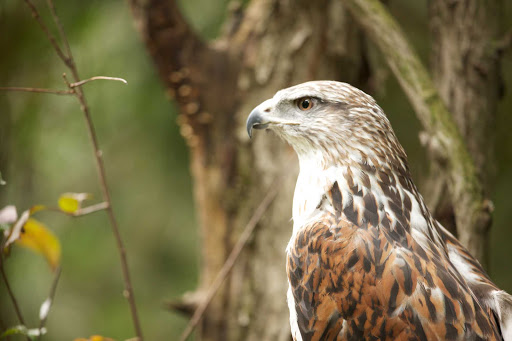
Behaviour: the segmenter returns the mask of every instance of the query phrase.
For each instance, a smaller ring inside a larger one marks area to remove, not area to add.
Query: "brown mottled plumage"
[[[254,109],[247,121],[249,136],[253,129],[269,128],[293,146],[299,156],[300,170],[294,197],[293,212],[294,225],[292,236],[287,249],[288,299],[293,340],[512,340],[512,297],[493,284],[480,265],[457,240],[432,217],[410,176],[406,155],[382,110],[369,95],[347,84],[329,81],[318,81],[301,84],[281,91]]]

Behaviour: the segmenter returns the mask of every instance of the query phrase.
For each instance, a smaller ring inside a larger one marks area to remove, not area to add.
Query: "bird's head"
[[[274,97],[263,102],[252,111],[247,120],[247,131],[250,137],[254,129],[270,129],[290,144],[296,151],[300,159],[309,159],[313,156],[320,157],[324,167],[342,160],[352,160],[358,162],[369,162],[373,159],[385,160],[389,158],[405,161],[405,153],[398,142],[389,122],[381,108],[377,104],[373,98],[362,91],[348,84],[334,81],[313,81],[297,85],[277,92]]]

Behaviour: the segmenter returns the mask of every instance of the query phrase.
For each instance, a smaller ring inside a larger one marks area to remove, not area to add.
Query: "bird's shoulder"
[[[462,278],[451,266],[450,262],[420,246],[406,229],[392,230],[381,225],[373,225],[367,222],[359,226],[343,217],[327,212],[316,220],[301,228],[294,236],[289,246],[287,260],[287,270],[294,301],[298,327],[304,340],[380,339],[398,339],[403,338],[420,340],[461,338],[470,339],[499,339],[496,324],[490,312],[482,308]]]

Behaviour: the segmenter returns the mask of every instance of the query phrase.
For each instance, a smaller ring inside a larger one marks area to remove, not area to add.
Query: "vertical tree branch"
[[[459,132],[452,116],[446,107],[433,84],[428,73],[415,53],[411,48],[399,26],[379,0],[345,0],[345,4],[367,34],[379,48],[412,105],[418,117],[428,134],[431,146],[446,165],[446,169],[449,175],[449,187],[452,201],[454,205],[455,216],[458,231],[463,232],[459,234],[460,240],[476,258],[483,260],[484,250],[477,240],[483,239],[490,223],[489,201],[485,199],[483,189],[473,160],[464,141]],[[469,239],[465,236],[474,236]]]

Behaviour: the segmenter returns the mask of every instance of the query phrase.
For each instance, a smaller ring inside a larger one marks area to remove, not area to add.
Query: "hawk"
[[[253,129],[270,129],[292,146],[298,155],[300,169],[293,200],[293,232],[287,248],[288,301],[292,334],[295,341],[323,340],[512,340],[512,296],[501,290],[492,282],[479,263],[452,234],[433,218],[411,177],[405,151],[399,143],[385,114],[372,97],[349,84],[331,81],[314,81],[281,90],[253,110],[247,120],[247,131],[251,137]]]

